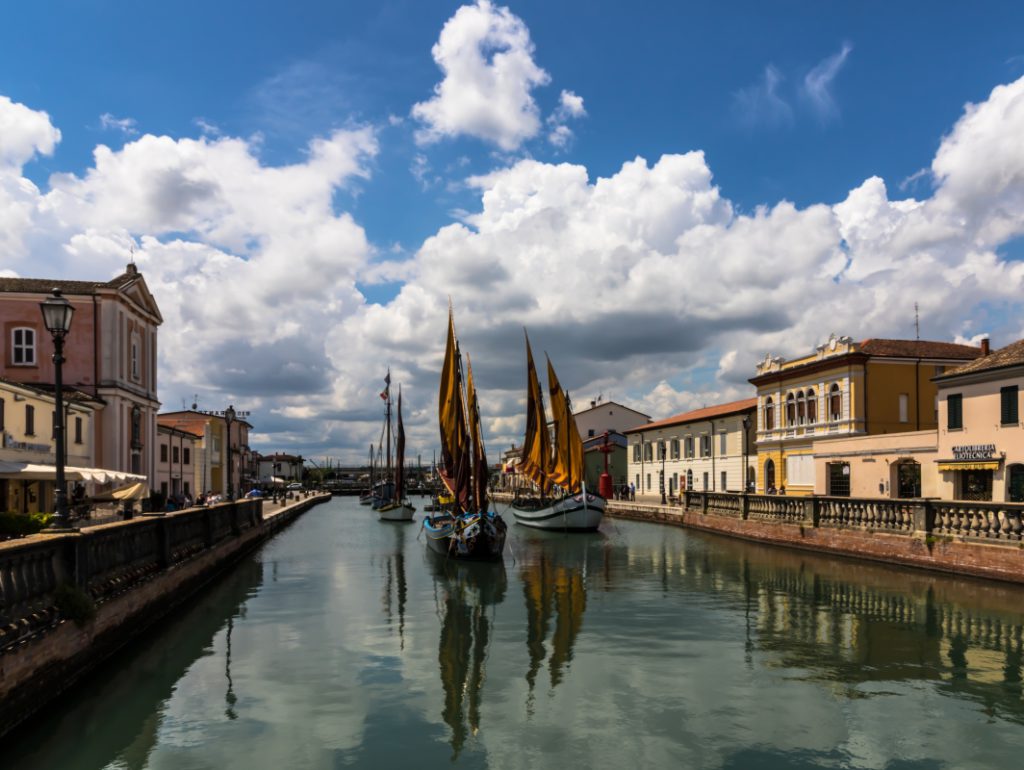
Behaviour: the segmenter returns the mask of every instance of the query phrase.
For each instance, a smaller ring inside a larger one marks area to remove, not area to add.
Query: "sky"
[[[922,338],[1003,345],[1024,337],[1024,38],[1024,5],[1008,2],[813,3],[515,2],[187,0],[163,4],[92,0],[41,1],[7,6],[0,24],[0,275],[104,280],[122,271],[132,254],[161,307],[159,392],[166,411],[189,405],[250,410],[253,448],[358,463],[381,434],[383,375],[402,387],[409,454],[428,462],[437,443],[437,390],[450,300],[463,352],[471,356],[491,455],[522,439],[525,393],[524,328],[540,361],[547,352],[578,408],[601,396],[659,418],[753,394],[748,379],[764,355],[802,355],[830,336],[913,338],[916,302]]]

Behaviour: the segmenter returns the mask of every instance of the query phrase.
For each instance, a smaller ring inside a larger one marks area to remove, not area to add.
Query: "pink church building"
[[[100,400],[103,404],[96,416],[93,434],[93,456],[99,468],[146,475],[152,487],[155,479],[157,442],[157,333],[163,319],[142,275],[133,263],[122,274],[107,282],[0,277],[0,330],[3,341],[0,377],[15,382],[52,388],[54,381],[53,342],[43,323],[40,305],[56,287],[76,310],[64,348],[63,383]]]

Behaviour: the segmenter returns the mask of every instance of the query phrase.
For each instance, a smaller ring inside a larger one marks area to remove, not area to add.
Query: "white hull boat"
[[[413,520],[415,509],[412,505],[404,501],[400,503],[388,503],[377,509],[380,521],[397,521],[408,522]]]
[[[542,500],[538,498],[521,498],[512,502],[511,509],[517,523],[525,526],[552,531],[597,531],[606,508],[606,501],[603,497],[587,492],[552,500]]]

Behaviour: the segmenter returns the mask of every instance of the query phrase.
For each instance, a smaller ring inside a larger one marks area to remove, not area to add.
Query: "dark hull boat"
[[[469,560],[497,560],[502,558],[507,530],[507,526],[501,516],[488,508],[487,484],[488,474],[476,391],[468,358],[466,376],[462,373],[461,357],[455,334],[453,317],[450,309],[446,350],[439,391],[439,417],[442,463],[437,472],[452,500],[448,509],[425,518],[423,524],[429,548],[450,558]]]

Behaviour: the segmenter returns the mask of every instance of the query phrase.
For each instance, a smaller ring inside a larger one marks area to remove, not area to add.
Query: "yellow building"
[[[813,494],[815,485],[814,440],[823,438],[894,433],[935,429],[937,425],[937,388],[932,378],[981,355],[981,348],[944,342],[913,340],[868,339],[858,343],[849,338],[833,335],[810,355],[790,360],[768,355],[757,366],[757,375],[749,380],[757,389],[757,419],[758,493]],[[827,465],[825,485],[827,495],[850,495],[849,464],[837,461]]]

